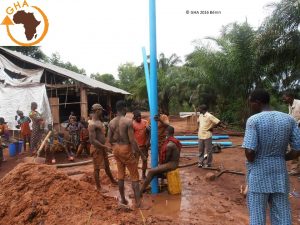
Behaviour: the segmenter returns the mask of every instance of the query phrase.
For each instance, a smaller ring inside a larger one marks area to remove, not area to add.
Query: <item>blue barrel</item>
[[[198,135],[191,135],[187,136],[175,136],[176,139],[181,140],[198,140]],[[212,138],[214,140],[225,139],[229,139],[229,136],[227,135],[213,135]]]
[[[18,147],[17,152],[20,154],[21,153],[23,148],[23,143],[25,142],[22,141],[20,141],[15,144],[18,144]]]
[[[15,143],[11,143],[10,145],[9,143],[9,156],[12,157],[16,156],[16,144]]]
[[[197,146],[198,144],[198,142],[196,141],[181,141],[181,144],[184,146]],[[225,146],[229,147],[227,146],[232,146],[232,142],[212,142],[212,144],[220,144],[221,146]]]

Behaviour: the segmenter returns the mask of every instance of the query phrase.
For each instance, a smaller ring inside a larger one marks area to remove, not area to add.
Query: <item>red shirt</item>
[[[31,121],[29,117],[24,116],[24,117],[19,119],[18,122],[20,125],[21,131],[21,135],[24,137],[29,136],[31,135],[30,124]]]
[[[139,123],[134,120],[133,123],[134,135],[138,145],[141,146],[146,145],[147,139],[146,128],[148,127],[148,123],[147,120],[142,119],[140,123]]]

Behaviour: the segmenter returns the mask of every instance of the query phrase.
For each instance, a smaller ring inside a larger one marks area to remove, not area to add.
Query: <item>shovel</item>
[[[40,156],[41,152],[43,148],[50,136],[52,132],[53,131],[49,131],[48,133],[42,142],[37,152],[37,155],[34,157],[26,157],[22,160],[24,160],[24,162],[29,163],[36,163],[41,164],[45,163],[46,159],[46,158]]]

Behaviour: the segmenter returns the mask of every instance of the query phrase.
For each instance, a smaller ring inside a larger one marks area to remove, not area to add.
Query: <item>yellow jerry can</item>
[[[180,178],[179,169],[177,169],[172,171],[171,171],[167,173],[168,190],[170,194],[174,195],[179,194],[181,194],[181,182]]]

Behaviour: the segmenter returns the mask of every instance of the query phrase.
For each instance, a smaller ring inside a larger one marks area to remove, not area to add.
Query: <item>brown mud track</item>
[[[181,181],[183,190],[181,195],[170,195],[165,191],[157,195],[144,194],[143,203],[149,210],[120,210],[117,204],[118,188],[112,185],[103,171],[101,171],[101,183],[109,192],[105,198],[94,190],[93,168],[91,164],[83,166],[56,169],[52,166],[27,164],[19,164],[21,159],[12,158],[2,165],[0,185],[0,224],[55,224],[59,225],[72,224],[87,224],[91,225],[106,224],[177,224],[190,225],[194,224],[213,225],[248,225],[248,215],[245,198],[239,194],[240,186],[245,184],[245,176],[224,173],[213,181],[205,179],[208,172],[216,174],[220,172],[206,170],[193,166],[180,169]],[[214,154],[213,166],[236,171],[245,172],[245,159],[243,149],[237,147],[222,149],[222,153]],[[180,165],[190,164],[197,161],[197,148],[184,148],[181,153],[189,157],[181,157]],[[177,134],[192,134],[193,130],[189,130],[184,120],[172,117],[171,122]],[[294,225],[300,225],[300,198],[290,197]],[[292,191],[300,192],[300,180],[296,177],[290,177]],[[241,145],[243,137],[230,136],[228,141],[232,141],[234,145]],[[126,196],[132,193],[128,177],[126,183]],[[110,161],[113,174],[116,175],[116,164],[112,158]],[[7,173],[17,165],[15,169]],[[217,133],[222,134],[218,129]]]

